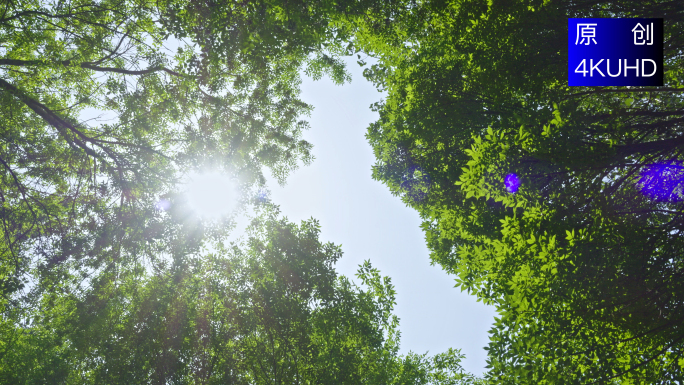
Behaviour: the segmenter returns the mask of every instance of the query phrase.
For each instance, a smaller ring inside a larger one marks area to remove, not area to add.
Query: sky
[[[309,120],[311,128],[303,134],[303,138],[313,144],[314,161],[308,166],[302,166],[288,177],[286,185],[281,187],[272,177],[268,180],[271,202],[280,205],[282,215],[294,222],[316,217],[321,226],[321,241],[342,245],[344,256],[336,265],[337,272],[353,279],[359,264],[367,260],[384,275],[391,278],[397,292],[395,314],[400,318],[401,354],[412,352],[436,354],[451,348],[459,349],[467,356],[462,365],[466,371],[478,375],[485,372],[488,331],[494,321],[495,309],[476,301],[475,297],[454,288],[454,277],[448,275],[438,266],[431,266],[418,214],[390,193],[388,188],[371,177],[371,168],[374,163],[373,151],[365,138],[367,126],[378,119],[378,114],[370,110],[370,105],[384,98],[362,75],[362,69],[353,58],[348,58],[347,67],[352,76],[352,82],[338,87],[327,76],[317,82],[304,76],[302,86],[302,99],[315,107]],[[225,192],[225,187],[197,193],[197,202],[213,201],[211,194]],[[234,236],[239,238],[247,221],[239,221]],[[214,180],[219,178],[210,175],[197,177]],[[95,118],[96,114],[86,112],[85,117]],[[203,208],[210,212],[213,208]]]
[[[362,75],[363,70],[351,56],[347,61],[347,67],[352,76],[352,82],[341,86],[335,85],[327,76],[317,82],[303,75],[302,99],[315,107],[309,120],[311,128],[303,134],[303,138],[313,144],[314,161],[308,166],[302,166],[288,177],[286,185],[281,187],[272,177],[268,180],[271,202],[280,205],[282,215],[294,222],[316,217],[321,226],[321,241],[342,245],[344,256],[336,265],[337,272],[353,279],[359,264],[368,259],[384,275],[390,277],[395,287],[397,304],[395,314],[400,318],[401,354],[412,352],[436,354],[451,348],[459,349],[467,358],[461,363],[466,371],[478,375],[485,372],[488,332],[494,321],[495,309],[476,301],[475,297],[454,288],[454,278],[448,275],[438,266],[431,266],[418,214],[390,193],[388,188],[371,177],[371,168],[374,163],[373,151],[365,138],[367,126],[378,119],[378,114],[370,110],[370,105],[384,98]],[[199,201],[217,201],[210,196],[227,188],[216,188],[214,179],[211,191],[201,191],[196,195]],[[85,111],[83,119],[94,119],[93,124],[105,118],[99,112]],[[247,222],[243,217],[233,235],[239,238]],[[171,52],[178,46],[177,42],[169,45]],[[209,174],[198,178],[219,179]],[[195,207],[210,212],[212,208]]]
[[[383,275],[390,276],[397,292],[395,314],[400,318],[401,352],[440,353],[452,347],[460,350],[467,358],[462,364],[467,371],[479,375],[485,371],[487,333],[494,321],[495,309],[476,301],[475,297],[454,288],[454,277],[448,275],[438,266],[431,266],[418,214],[390,193],[388,188],[371,177],[371,168],[374,163],[373,151],[365,138],[366,128],[379,116],[368,107],[384,97],[362,75],[362,68],[351,58],[347,63],[353,82],[338,87],[328,78],[315,81],[305,77],[302,86],[302,99],[315,107],[309,120],[311,127],[302,137],[314,145],[313,152],[315,159],[311,165],[301,167],[288,177],[286,186],[282,187],[273,179],[268,180],[272,203],[280,205],[282,214],[295,223],[313,217],[320,221],[321,229],[321,240],[341,245],[344,255],[336,266],[338,273],[353,278],[359,264],[368,259]]]

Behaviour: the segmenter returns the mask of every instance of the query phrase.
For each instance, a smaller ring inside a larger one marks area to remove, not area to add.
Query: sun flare
[[[237,206],[239,197],[236,182],[228,176],[217,172],[209,172],[205,173],[190,174],[186,181],[188,202],[193,211],[203,218],[216,219],[223,217],[232,213]]]

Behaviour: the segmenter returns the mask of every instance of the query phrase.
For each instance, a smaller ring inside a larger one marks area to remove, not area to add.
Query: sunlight
[[[225,216],[231,214],[236,207],[239,200],[236,182],[226,175],[216,172],[209,172],[207,173],[197,173],[189,175],[186,183],[187,189],[188,202],[193,211],[202,217],[212,219],[217,219]]]

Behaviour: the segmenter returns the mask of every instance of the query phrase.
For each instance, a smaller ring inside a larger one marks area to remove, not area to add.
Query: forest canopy
[[[400,357],[398,319],[393,313],[395,294],[391,281],[367,262],[358,268],[359,285],[335,272],[334,265],[342,254],[340,247],[318,241],[319,225],[313,219],[298,226],[285,220],[263,192],[267,168],[281,184],[292,170],[311,161],[311,144],[301,138],[311,107],[299,99],[300,76],[329,76],[338,84],[350,79],[338,57],[347,52],[351,24],[341,23],[356,17],[380,17],[385,10],[373,2],[285,2],[281,3],[210,1],[11,1],[0,5],[0,108],[2,112],[0,152],[0,192],[2,231],[0,246],[0,382],[23,384],[130,384],[134,383],[273,384],[318,383],[454,384],[479,382],[460,367],[463,356],[454,349],[432,356],[410,353]],[[254,219],[245,239],[228,243],[227,236],[235,229],[231,216],[214,222],[193,214],[177,186],[186,175],[207,169],[237,179],[242,211],[251,207]]]
[[[684,381],[684,242],[684,8],[679,1],[453,0],[332,1],[130,0],[13,0],[0,4],[0,194],[2,229],[0,257],[0,379],[10,383],[340,383],[445,384],[485,382],[499,384],[670,384]],[[394,288],[369,263],[359,267],[360,286],[334,272],[333,264],[342,254],[337,246],[319,243],[316,221],[295,225],[279,217],[277,207],[263,197],[266,171],[283,184],[291,171],[312,161],[311,144],[301,138],[311,107],[299,99],[301,76],[330,77],[338,84],[350,80],[340,57],[363,52],[374,60],[363,74],[388,96],[373,106],[381,118],[367,129],[376,158],[373,175],[419,213],[432,260],[454,276],[458,285],[500,313],[490,334],[488,371],[482,380],[462,372],[458,350],[436,355],[398,355],[398,320],[392,315]],[[567,19],[591,17],[664,18],[664,87],[568,87],[567,82]],[[241,210],[256,210],[251,232],[244,243],[225,243],[234,226],[233,220],[205,221],[193,214],[176,186],[188,173],[212,169],[238,180]]]
[[[684,380],[684,260],[683,255],[684,201],[684,9],[681,2],[663,1],[423,1],[388,24],[366,23],[356,40],[359,47],[379,59],[364,74],[389,96],[374,106],[381,118],[369,127],[367,136],[378,159],[372,174],[419,212],[433,261],[455,276],[457,285],[497,308],[500,315],[490,336],[488,379],[494,383],[512,384],[641,383],[675,383]],[[569,87],[567,80],[567,18],[664,18],[665,87]]]
[[[336,19],[371,9],[363,3],[337,4],[318,2],[310,9],[302,3],[288,2],[277,8],[260,2],[146,1],[5,1],[0,9],[0,107],[3,116],[0,155],[3,240],[0,247],[2,290],[6,297],[20,288],[27,274],[39,275],[41,281],[57,271],[98,269],[112,261],[134,256],[152,258],[164,253],[183,253],[196,248],[208,237],[220,236],[229,226],[218,225],[210,229],[181,223],[179,209],[163,219],[154,205],[161,197],[174,202],[177,183],[192,170],[216,169],[239,180],[243,200],[247,202],[264,182],[263,171],[268,168],[281,183],[290,170],[311,160],[311,145],[300,137],[307,124],[302,118],[312,108],[299,99],[300,70],[316,78],[328,73],[338,83],[348,78],[337,56],[346,29],[335,27]]]
[[[3,343],[0,347],[0,379],[3,383],[136,384],[142,383],[213,384],[348,384],[447,385],[480,383],[478,379],[464,372],[460,365],[463,356],[454,349],[432,356],[416,354],[398,355],[399,343],[398,319],[393,313],[395,294],[391,281],[366,262],[358,270],[359,285],[335,273],[334,264],[342,256],[341,247],[319,241],[319,227],[315,219],[296,225],[280,218],[277,209],[269,207],[253,220],[246,241],[203,253],[175,259],[171,265],[149,274],[142,263],[131,263],[92,278],[86,293],[52,293],[43,297],[35,309],[29,313],[32,321],[13,327],[3,324]]]

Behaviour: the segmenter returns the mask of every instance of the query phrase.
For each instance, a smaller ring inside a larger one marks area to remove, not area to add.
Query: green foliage
[[[432,358],[422,355],[398,356],[399,336],[393,285],[367,262],[358,271],[361,287],[336,274],[332,266],[341,255],[340,247],[318,242],[318,224],[313,220],[297,226],[277,218],[277,210],[267,209],[254,221],[247,242],[225,246],[223,241],[233,225],[228,221],[208,223],[193,216],[176,186],[185,174],[202,169],[219,169],[239,180],[243,204],[258,203],[249,196],[264,184],[266,168],[282,183],[290,171],[311,161],[311,144],[301,139],[311,107],[299,100],[300,73],[317,79],[328,74],[337,84],[350,80],[339,57],[355,51],[348,38],[362,21],[390,18],[401,2],[353,1],[300,1],[78,0],[56,1],[20,0],[0,4],[0,217],[2,224],[0,255],[0,382],[23,384],[141,383],[266,384],[456,384],[478,381],[460,368],[461,355],[452,350]],[[160,197],[172,202],[164,212],[154,207]]]
[[[17,0],[0,4],[0,218],[3,230],[0,245],[0,382],[18,384],[134,384],[138,383],[183,384],[455,384],[477,381],[460,368],[461,355],[452,350],[432,358],[416,355],[398,357],[399,335],[393,285],[367,262],[358,271],[361,287],[336,274],[332,266],[341,255],[340,247],[318,241],[319,226],[313,219],[298,226],[277,218],[277,210],[267,209],[253,222],[247,242],[224,246],[225,235],[233,228],[229,221],[210,223],[193,216],[175,185],[191,171],[215,168],[239,180],[243,204],[263,204],[249,197],[264,184],[266,168],[281,182],[298,164],[311,162],[311,145],[300,138],[310,106],[298,99],[301,72],[317,79],[327,74],[338,84],[350,79],[338,57],[355,51],[348,39],[358,21],[388,18],[400,2],[354,1],[304,1],[75,0],[59,1]],[[160,197],[172,202],[164,211],[154,208]]]
[[[333,265],[342,255],[340,246],[318,241],[319,228],[316,220],[304,221],[298,226],[277,217],[277,211],[266,211],[252,223],[249,239],[242,243],[170,260],[167,266],[144,266],[140,263],[121,264],[93,278],[88,291],[81,297],[68,294],[45,296],[31,314],[32,318],[13,327],[7,325],[0,351],[0,382],[21,384],[43,383],[94,384],[168,383],[237,384],[451,384],[474,383],[476,379],[464,373],[459,363],[463,357],[454,350],[429,358],[412,354],[404,358],[397,355],[399,345],[398,318],[391,313],[395,304],[392,282],[366,262],[357,271],[361,287],[335,273]]]
[[[684,317],[683,201],[655,199],[642,193],[641,175],[650,165],[683,159],[684,67],[682,60],[684,17],[681,6],[673,2],[465,1],[422,1],[388,25],[368,22],[355,39],[358,46],[378,58],[378,63],[365,71],[367,77],[389,93],[387,99],[375,106],[381,118],[370,126],[367,135],[377,159],[373,175],[420,212],[433,260],[455,276],[459,286],[498,308],[500,317],[491,332],[489,379],[496,383],[516,384],[573,383],[673,383],[684,380],[684,333],[680,325]],[[663,17],[665,25],[665,88],[567,87],[567,17]],[[522,183],[515,195],[505,190],[504,177],[515,173]]]
[[[301,71],[317,77],[327,74],[339,83],[349,79],[338,56],[348,51],[344,43],[351,30],[340,21],[386,12],[386,6],[370,1],[263,2],[259,1],[119,0],[15,0],[0,3],[0,219],[3,225],[0,246],[0,309],[25,305],[32,300],[30,290],[46,290],[73,275],[86,274],[119,260],[142,257],[155,258],[163,253],[182,254],[198,248],[205,240],[221,238],[231,227],[223,223],[213,225],[192,220],[174,190],[184,175],[200,169],[217,169],[239,180],[243,203],[265,182],[263,172],[268,168],[281,183],[293,168],[311,161],[311,145],[300,137],[309,124],[300,118],[312,109],[298,98]],[[153,206],[161,197],[173,202],[172,216],[162,216]]]

